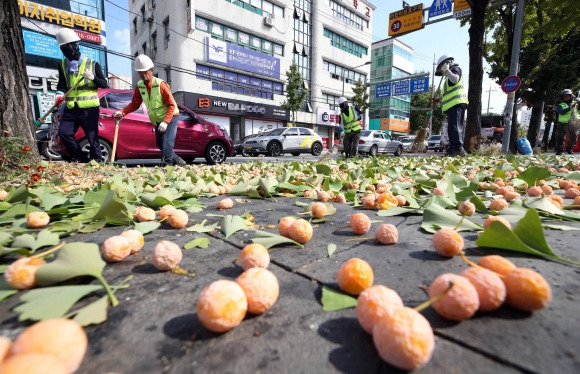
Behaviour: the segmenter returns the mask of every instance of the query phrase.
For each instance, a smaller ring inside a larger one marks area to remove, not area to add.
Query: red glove
[[[58,108],[65,100],[63,95],[59,95],[57,96],[56,96],[55,100],[55,104]]]
[[[439,98],[433,98],[432,101],[432,103],[437,103],[441,101],[441,99]]]

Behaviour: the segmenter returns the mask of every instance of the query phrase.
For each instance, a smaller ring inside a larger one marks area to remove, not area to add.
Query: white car
[[[406,137],[399,140],[403,143],[403,148],[405,152],[411,152],[413,143],[414,143],[415,137],[414,136],[410,137]],[[424,145],[422,150],[425,154],[426,153],[428,149],[428,145],[427,141],[424,141]],[[416,151],[420,153],[420,150]]]
[[[298,156],[302,153],[310,153],[315,156],[321,155],[323,147],[322,138],[312,130],[304,127],[282,127],[271,131],[266,135],[262,135],[248,139],[243,145],[244,151],[250,155],[266,154],[273,157],[279,156],[285,153],[289,153],[294,156]]]
[[[375,156],[379,154],[390,153],[394,154],[396,156],[400,156],[403,150],[403,145],[400,141],[392,140],[390,135],[380,130],[362,130],[360,136],[358,147],[358,154],[367,154],[371,156]],[[344,149],[342,142],[338,146],[338,151],[343,153]]]
[[[429,150],[442,151],[444,150],[444,148],[441,144],[441,135],[433,135],[427,139],[428,146]]]

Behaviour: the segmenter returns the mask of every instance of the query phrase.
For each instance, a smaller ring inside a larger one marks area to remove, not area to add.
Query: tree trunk
[[[469,29],[469,34],[470,38],[469,45],[469,54],[470,58],[469,65],[469,81],[468,98],[469,102],[467,112],[467,121],[464,140],[465,147],[469,152],[473,151],[479,147],[481,128],[481,103],[483,72],[483,43],[485,28],[484,24],[486,9],[489,3],[489,0],[470,1],[472,10],[471,23]]]
[[[3,2],[3,9],[0,13],[1,34],[0,39],[0,63],[0,129],[3,136],[9,136],[17,138],[32,151],[39,157],[35,139],[35,128],[28,88],[28,79],[26,69],[24,45],[22,33],[18,2],[12,0]]]
[[[532,147],[532,148],[536,148],[537,144],[538,134],[541,126],[541,122],[543,117],[544,102],[542,101],[538,103],[534,103],[532,110],[532,114],[530,120],[527,137]]]

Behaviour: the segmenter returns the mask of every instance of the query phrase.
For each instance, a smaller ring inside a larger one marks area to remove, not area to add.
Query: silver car
[[[379,154],[392,153],[396,156],[402,155],[403,149],[403,143],[392,139],[390,135],[380,130],[362,130],[358,146],[358,153],[363,154],[368,154],[371,156],[375,156]],[[343,153],[344,149],[342,142],[338,146],[338,151]]]
[[[310,153],[315,156],[321,155],[323,147],[322,138],[310,129],[302,127],[283,127],[274,130],[267,134],[248,139],[243,145],[246,152],[251,155],[264,154],[274,157],[287,153],[297,156],[303,153]]]

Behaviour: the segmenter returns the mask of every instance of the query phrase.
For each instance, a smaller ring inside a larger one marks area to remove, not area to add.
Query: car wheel
[[[282,153],[282,147],[280,143],[276,141],[272,141],[268,146],[268,155],[272,157],[277,157],[281,155]]]
[[[369,153],[369,155],[375,157],[377,155],[378,151],[378,147],[375,145],[373,145],[370,150]]]
[[[312,147],[311,154],[314,156],[318,156],[321,154],[322,150],[322,145],[319,143],[314,143]]]
[[[43,141],[40,147],[40,154],[45,158],[50,161],[58,161],[62,160],[62,159],[61,155],[51,150],[49,146],[49,141],[47,140],[48,141]]]
[[[295,156],[295,157],[300,155],[300,153],[298,152],[294,152],[290,154],[293,156]]]
[[[242,149],[241,151],[241,155],[244,157],[249,157],[251,156],[249,152],[245,149]]]
[[[205,150],[205,154],[204,155],[206,160],[208,164],[213,165],[218,163],[222,163],[226,160],[227,156],[226,148],[221,142],[213,141],[208,144]]]
[[[394,154],[395,156],[399,156],[401,155],[403,151],[402,146],[399,145],[396,150]]]
[[[111,158],[112,153],[112,149],[110,145],[103,139],[99,137],[99,143],[101,150],[101,158],[102,162],[109,162]],[[87,154],[87,158],[89,158],[90,150],[90,146],[88,143],[88,139],[85,139],[80,142],[79,146],[80,146],[82,151]]]

